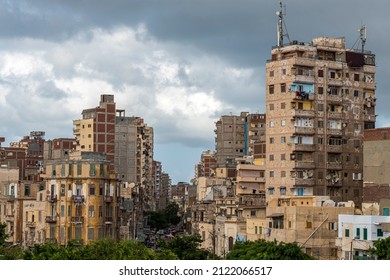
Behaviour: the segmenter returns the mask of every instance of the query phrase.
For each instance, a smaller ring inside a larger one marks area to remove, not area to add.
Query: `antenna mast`
[[[278,38],[277,46],[280,47],[278,48],[283,47],[283,39],[286,35],[289,40],[288,32],[286,27],[286,33],[284,32],[283,27],[285,27],[285,23],[283,18],[286,14],[285,11],[283,13],[283,7],[285,9],[286,6],[283,6],[282,2],[280,2],[280,10],[276,12],[276,14],[278,17],[277,34]]]
[[[362,47],[362,53],[364,53],[364,49],[366,40],[367,39],[366,34],[366,25],[364,25],[358,30],[360,34],[360,38]]]

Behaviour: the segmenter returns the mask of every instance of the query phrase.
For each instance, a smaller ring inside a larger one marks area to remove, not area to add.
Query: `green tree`
[[[375,240],[373,244],[374,247],[370,249],[370,253],[375,256],[380,260],[390,260],[390,237],[387,237],[387,238]]]
[[[212,258],[212,253],[206,250],[199,248],[202,240],[199,234],[187,236],[177,236],[167,242],[162,248],[172,251],[176,255],[177,255],[180,260],[203,260]]]
[[[226,259],[231,260],[309,260],[313,258],[305,253],[303,253],[300,247],[295,243],[288,243],[273,241],[258,240],[253,242],[252,241],[240,242],[235,243],[232,251],[227,254]]]
[[[178,215],[179,210],[179,206],[177,203],[173,202],[169,204],[168,204],[164,211],[165,216],[166,220],[169,224],[174,225],[178,224],[180,221],[180,219]]]
[[[8,235],[6,233],[6,224],[4,223],[0,223],[0,246],[4,246],[5,244],[5,242],[8,237]]]

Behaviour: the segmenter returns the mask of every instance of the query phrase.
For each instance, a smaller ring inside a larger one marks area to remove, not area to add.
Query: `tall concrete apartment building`
[[[76,150],[86,152],[88,151],[93,152],[105,153],[107,159],[111,164],[109,169],[114,170],[115,142],[115,126],[116,106],[113,95],[103,94],[101,97],[99,106],[95,108],[85,109],[82,112],[82,119],[76,120],[73,121],[74,127],[73,131],[76,138],[77,145]]]
[[[216,158],[218,167],[226,167],[230,165],[235,165],[236,158],[241,158],[244,156],[260,157],[265,156],[265,120],[266,118],[264,114],[252,114],[245,112],[241,112],[239,116],[233,115],[223,115],[216,123],[216,129],[214,130],[216,135],[215,141],[216,145]]]
[[[375,128],[375,70],[375,55],[368,51],[354,50],[346,48],[344,38],[321,37],[313,39],[311,43],[301,43],[294,41],[288,44],[282,44],[272,49],[272,56],[266,65],[266,106],[267,124],[266,128],[267,146],[267,168],[266,179],[267,199],[286,196],[318,196],[327,195],[336,202],[352,200],[360,208],[362,193],[363,154],[362,139],[364,129]]]

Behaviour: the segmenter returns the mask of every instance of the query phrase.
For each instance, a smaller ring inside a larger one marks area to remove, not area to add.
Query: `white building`
[[[338,230],[338,238],[335,245],[338,247],[338,257],[341,259],[370,259],[373,257],[369,255],[369,249],[373,247],[374,241],[380,239],[390,236],[390,216],[355,215],[339,215]]]

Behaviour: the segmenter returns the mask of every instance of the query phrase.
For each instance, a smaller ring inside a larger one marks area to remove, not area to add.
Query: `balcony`
[[[103,199],[104,199],[104,202],[111,203],[113,200],[113,196],[105,195]]]
[[[333,119],[342,119],[343,117],[343,113],[339,112],[328,111],[328,118]]]
[[[105,224],[112,224],[113,220],[113,217],[108,216],[106,217],[105,218]]]
[[[315,179],[311,178],[296,178],[295,177],[293,185],[294,184],[296,186],[314,186],[315,184]]]
[[[69,241],[72,245],[78,246],[82,246],[84,244],[83,239],[73,239]]]
[[[315,145],[313,144],[292,144],[294,145],[293,150],[296,151],[302,151],[311,152],[315,151]]]
[[[57,202],[58,200],[57,195],[52,195],[47,197],[48,202],[53,203]]]
[[[82,216],[75,216],[71,217],[71,223],[78,224],[80,224],[84,223],[84,217]]]
[[[341,136],[342,134],[342,130],[340,129],[327,129],[328,136],[329,135]]]
[[[327,95],[327,100],[328,102],[337,103],[341,103],[342,101],[342,97],[338,95]]]
[[[46,216],[46,220],[45,218],[46,223],[56,223],[57,221],[57,220],[56,216]]]
[[[85,199],[84,195],[72,195],[72,201],[76,203],[82,203],[86,200]]]
[[[243,182],[260,183],[265,183],[265,177],[255,177],[241,176],[237,176],[237,177],[236,181],[239,182]]]
[[[327,169],[337,170],[341,170],[342,169],[342,165],[341,162],[328,162],[327,165]]]
[[[312,135],[316,132],[315,131],[313,127],[295,127],[295,133],[297,134],[301,134]]]
[[[5,218],[7,222],[14,222],[14,215],[9,215],[7,214]]]
[[[306,117],[313,118],[315,115],[315,111],[313,110],[302,110],[298,109],[296,110],[292,110],[292,117]]]
[[[315,162],[313,161],[295,161],[295,168],[302,169],[314,169],[315,167]]]
[[[375,122],[376,120],[376,115],[374,114],[364,114],[364,121],[369,122]]]
[[[342,145],[327,145],[327,152],[336,153],[341,153],[342,151]]]
[[[26,223],[26,227],[31,228],[35,228],[36,226],[36,222],[31,221],[27,221]]]
[[[46,238],[45,242],[46,240],[46,243],[57,243],[57,239],[55,238]]]
[[[331,180],[327,180],[327,186],[330,187],[342,187],[342,182],[341,180],[337,180],[337,181],[333,179],[329,179]]]
[[[15,201],[15,195],[7,195],[6,198],[7,202],[11,202]]]

